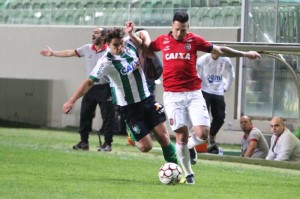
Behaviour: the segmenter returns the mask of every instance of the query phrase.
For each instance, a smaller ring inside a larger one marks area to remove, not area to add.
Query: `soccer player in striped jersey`
[[[117,105],[122,106],[120,110],[124,117],[131,134],[131,137],[135,143],[136,146],[143,152],[149,152],[152,148],[152,140],[150,134],[151,130],[161,146],[165,160],[168,162],[172,162],[177,164],[177,159],[175,146],[171,141],[165,124],[166,118],[163,106],[156,102],[153,95],[151,95],[148,89],[145,77],[138,54],[138,49],[129,37],[125,37],[125,33],[123,28],[113,28],[108,30],[106,37],[106,41],[109,48],[108,53],[99,59],[97,64],[87,79],[82,84],[73,95],[63,106],[63,111],[68,114],[75,102],[82,96],[92,87],[94,83],[99,81],[108,75],[111,84],[113,100]],[[149,34],[148,37],[147,41],[150,41]],[[128,26],[126,26],[126,31],[128,31]]]
[[[189,149],[193,149],[194,147],[207,141],[209,133],[210,123],[210,119],[204,98],[201,91],[201,80],[197,74],[196,67],[197,51],[203,51],[221,56],[234,57],[246,57],[252,59],[260,58],[259,52],[251,51],[245,52],[226,47],[213,45],[200,36],[188,31],[189,27],[189,15],[185,12],[179,11],[174,14],[171,32],[160,36],[151,43],[148,50],[149,56],[151,51],[162,51],[163,63],[163,76],[164,98],[164,103],[170,126],[175,133],[176,139],[176,147],[177,155],[186,176],[186,184],[195,184],[194,175],[191,166],[191,162]],[[193,128],[194,132],[189,139],[189,128]]]

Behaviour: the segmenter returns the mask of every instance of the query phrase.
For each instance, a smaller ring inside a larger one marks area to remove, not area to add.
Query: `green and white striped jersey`
[[[96,66],[94,68],[89,77],[91,79],[95,82],[97,82],[106,75],[110,78],[110,85],[112,88],[112,92],[113,100],[117,105],[124,106],[135,103],[139,102],[144,99],[150,96],[145,77],[138,55],[137,49],[134,45],[130,40],[128,36],[124,38],[125,46],[124,44],[125,49],[123,54],[119,55],[112,55],[109,50],[106,54],[99,59]]]

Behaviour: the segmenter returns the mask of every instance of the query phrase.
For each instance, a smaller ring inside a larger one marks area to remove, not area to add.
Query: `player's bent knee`
[[[142,143],[136,142],[136,145],[138,149],[142,152],[146,152],[145,153],[150,151],[152,148],[152,144],[148,143],[144,144],[146,143]]]
[[[143,147],[139,147],[139,148],[141,152],[145,152],[145,153],[150,151],[152,148],[152,146],[141,146]]]
[[[208,138],[208,135],[207,134],[203,134],[200,139],[205,140],[209,139]]]
[[[208,138],[209,132],[209,128],[204,128],[202,131],[202,133],[200,139],[205,140],[209,139]]]

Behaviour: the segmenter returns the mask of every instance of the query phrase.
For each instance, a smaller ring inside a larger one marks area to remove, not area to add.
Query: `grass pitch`
[[[74,199],[79,198],[123,199],[128,198],[133,199],[200,198],[218,199],[253,198],[299,198],[300,192],[300,170],[277,168],[268,166],[255,165],[225,161],[226,156],[221,157],[215,156],[201,156],[197,164],[193,166],[196,177],[196,185],[179,184],[174,186],[167,186],[160,183],[158,177],[158,170],[164,162],[162,155],[156,142],[155,147],[150,153],[144,154],[127,144],[126,137],[122,136],[114,136],[113,151],[108,153],[97,152],[98,139],[96,135],[90,135],[90,151],[75,151],[70,147],[78,141],[79,135],[70,132],[33,129],[0,128],[0,198],[31,198],[70,198]]]

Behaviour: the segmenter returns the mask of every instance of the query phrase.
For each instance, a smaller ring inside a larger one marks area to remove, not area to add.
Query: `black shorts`
[[[138,141],[145,136],[150,133],[153,128],[159,124],[166,121],[166,117],[165,113],[164,108],[162,105],[155,101],[154,96],[153,97],[152,95],[147,98],[137,103],[121,107],[120,111],[124,118],[129,132],[132,140],[134,141]]]

